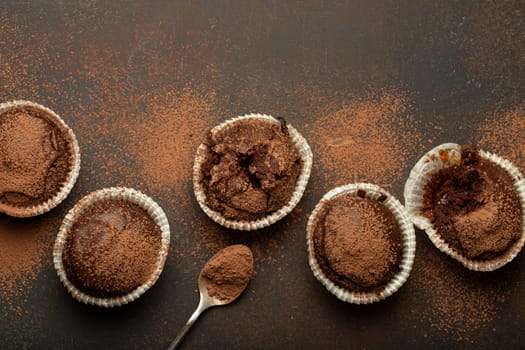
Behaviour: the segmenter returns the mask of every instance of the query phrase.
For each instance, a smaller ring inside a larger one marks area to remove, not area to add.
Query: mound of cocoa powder
[[[144,209],[135,204],[127,202],[110,200],[95,203],[86,212],[82,213],[73,225],[64,250],[63,257],[64,263],[68,277],[76,287],[92,296],[105,297],[117,296],[129,293],[139,286],[148,281],[155,269],[161,245],[161,230]]]
[[[202,181],[206,194],[206,202],[209,207],[229,219],[240,220],[255,220],[263,217],[281,208],[289,202],[295,189],[296,182],[301,170],[301,159],[299,153],[290,138],[285,123],[281,128],[270,123],[257,120],[248,119],[239,121],[233,129],[218,135],[210,135],[206,141],[209,151],[202,166],[203,177]]]
[[[54,122],[50,121],[44,112],[30,107],[20,107],[0,114],[0,201],[10,205],[19,206],[28,206],[38,204],[56,195],[66,180],[71,164],[71,141],[63,133]]]
[[[202,275],[207,281],[207,288],[209,296],[217,298],[221,300],[230,300],[240,294],[244,289],[254,274],[253,261],[253,256],[251,251],[247,246],[238,244],[227,247],[220,251],[208,261],[202,271]]]
[[[471,146],[462,146],[460,165],[442,169],[431,177],[429,183],[425,186],[423,212],[435,226],[438,232],[449,245],[467,258],[482,260],[492,259],[505,253],[521,236],[522,226],[522,211],[519,196],[513,184],[513,180],[509,174],[495,163],[482,159],[476,149]]]

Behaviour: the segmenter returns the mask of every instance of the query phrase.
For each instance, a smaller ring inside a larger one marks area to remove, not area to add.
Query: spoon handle
[[[191,327],[205,310],[212,305],[206,301],[201,293],[200,298],[199,305],[190,317],[175,339],[172,342],[168,348],[168,350],[173,350],[177,348],[180,344],[185,336],[188,332]]]

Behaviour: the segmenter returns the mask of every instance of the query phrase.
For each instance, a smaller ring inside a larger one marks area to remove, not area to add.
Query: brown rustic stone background
[[[404,182],[414,162],[431,147],[444,142],[473,143],[510,159],[525,172],[525,37],[525,6],[523,2],[383,1],[138,1],[134,2],[82,0],[75,1],[7,1],[0,4],[0,101],[27,99],[46,105],[61,115],[77,134],[83,156],[80,176],[68,199],[51,213],[27,221],[0,216],[0,349],[74,349],[162,349],[169,344],[197,305],[196,280],[201,267],[219,248],[232,243],[246,243],[254,251],[257,274],[240,300],[230,306],[207,311],[186,338],[182,348],[256,349],[415,348],[516,348],[524,345],[525,313],[525,260],[522,252],[511,264],[493,273],[472,273],[437,251],[422,231],[417,231],[416,263],[408,282],[393,296],[377,305],[355,306],[339,302],[316,281],[307,264],[305,233],[306,219],[320,197],[332,187],[353,181],[370,181],[389,188],[401,201]],[[284,117],[305,135],[314,152],[314,169],[305,196],[294,212],[273,227],[253,233],[232,232],[215,225],[201,212],[193,196],[190,173],[194,152],[206,130],[222,120],[253,111]],[[108,311],[76,303],[60,284],[52,267],[51,248],[62,217],[80,198],[93,190],[113,185],[131,186],[152,196],[166,210],[172,229],[172,244],[166,266],[157,284],[138,301],[121,308]]]

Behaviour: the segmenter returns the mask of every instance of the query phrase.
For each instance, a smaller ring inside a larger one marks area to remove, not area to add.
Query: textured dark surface
[[[36,348],[74,349],[163,349],[174,338],[197,304],[196,281],[201,266],[221,245],[244,242],[254,249],[257,274],[240,300],[228,307],[209,310],[186,337],[182,348],[265,349],[368,348],[516,348],[524,346],[525,312],[524,253],[503,269],[489,274],[472,273],[438,252],[423,233],[417,230],[417,251],[414,269],[407,283],[393,296],[377,305],[355,306],[339,302],[316,281],[307,264],[305,229],[308,214],[322,195],[335,185],[325,180],[315,144],[313,177],[299,207],[280,223],[256,233],[235,233],[218,227],[203,215],[193,197],[189,172],[172,186],[137,172],[135,153],[128,151],[135,139],[118,137],[119,126],[145,118],[158,101],[184,90],[211,102],[207,112],[184,115],[188,120],[201,120],[204,130],[229,117],[255,112],[284,116],[310,140],[316,136],[315,96],[337,103],[362,90],[401,89],[409,93],[418,125],[431,125],[418,131],[427,142],[423,149],[416,149],[391,184],[391,192],[402,200],[402,188],[411,166],[431,146],[447,141],[476,142],[476,130],[493,111],[522,105],[525,92],[525,15],[523,2],[381,1],[195,1],[156,2],[32,1],[0,4],[0,100],[27,99],[46,105],[62,116],[76,132],[84,159],[77,184],[65,202],[46,216],[58,227],[67,210],[89,191],[113,185],[125,185],[147,192],[165,209],[172,227],[172,246],[164,272],[156,285],[138,301],[119,309],[107,310],[81,305],[72,299],[58,281],[50,260],[53,235],[49,235],[49,253],[38,276],[19,303],[23,313],[11,312],[6,300],[0,300],[0,349]],[[435,293],[452,300],[457,292],[484,309],[490,303],[489,312],[473,325],[463,308],[436,314]],[[432,284],[429,265],[438,263],[452,279],[451,290]],[[195,148],[204,134],[195,130],[190,146]],[[99,127],[112,128],[113,133],[101,133]],[[0,222],[14,221],[0,214]]]

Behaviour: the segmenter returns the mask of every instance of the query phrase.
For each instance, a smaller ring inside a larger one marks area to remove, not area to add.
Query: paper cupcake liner
[[[404,190],[405,206],[410,217],[415,226],[424,231],[435,246],[441,251],[458,261],[468,269],[476,271],[493,271],[503,266],[513,260],[521,250],[525,242],[525,181],[523,176],[517,168],[510,162],[496,155],[482,150],[478,150],[481,157],[496,164],[508,172],[514,180],[514,185],[519,195],[522,209],[522,235],[506,253],[491,260],[473,260],[465,257],[449,246],[436,230],[430,220],[422,214],[421,209],[423,205],[424,188],[433,175],[441,169],[450,167],[454,165],[459,165],[461,158],[461,146],[454,143],[445,143],[434,148],[425,154],[416,164],[412,170],[406,183]]]
[[[314,275],[326,288],[329,291],[342,301],[355,304],[368,304],[380,301],[395,293],[406,281],[411,271],[415,256],[416,240],[413,226],[409,219],[405,209],[401,203],[391,194],[377,185],[366,183],[358,183],[344,185],[331,190],[323,196],[312,212],[307,223],[306,233],[309,264]],[[402,240],[402,255],[400,265],[400,270],[383,288],[380,292],[353,292],[338,286],[328,278],[320,267],[315,255],[313,237],[314,229],[317,224],[318,216],[326,204],[332,200],[342,195],[357,195],[358,190],[362,190],[366,191],[366,197],[375,200],[382,196],[386,196],[386,200],[382,202],[393,214],[399,226]]]
[[[53,258],[54,266],[60,280],[74,298],[82,303],[109,308],[110,307],[121,306],[137,299],[151,287],[158,279],[163,269],[168,252],[170,241],[170,230],[167,218],[161,207],[152,199],[146,195],[134,189],[119,187],[98,190],[89,194],[80,200],[68,213],[65,217],[58,233],[55,243],[53,253]],[[94,203],[108,200],[121,200],[136,204],[144,209],[161,229],[161,246],[156,264],[156,268],[148,281],[138,287],[129,293],[118,297],[106,298],[93,297],[77,288],[68,278],[63,262],[63,252],[65,248],[67,238],[71,230],[74,223],[79,216],[91,207]]]
[[[303,195],[310,176],[312,166],[313,156],[310,147],[302,135],[291,125],[287,124],[288,129],[292,143],[296,146],[302,161],[302,168],[297,180],[293,194],[290,200],[285,206],[263,218],[251,221],[242,221],[230,220],[226,218],[220,213],[211,209],[206,204],[206,194],[203,186],[201,183],[202,178],[201,167],[206,158],[208,148],[204,143],[199,146],[197,150],[193,168],[193,183],[195,196],[202,210],[215,222],[227,228],[245,231],[256,230],[272,225],[283,218],[291,212],[299,202]],[[216,134],[226,132],[235,126],[236,123],[241,120],[252,119],[265,121],[280,126],[280,121],[271,116],[262,114],[249,114],[231,119],[215,127],[211,131],[212,134]]]
[[[56,195],[39,204],[31,206],[13,206],[6,203],[0,203],[0,212],[15,217],[33,217],[47,212],[59,205],[68,195],[73,187],[78,177],[80,169],[80,151],[77,139],[71,128],[54,112],[48,108],[36,103],[28,101],[19,100],[0,104],[0,114],[10,110],[28,107],[44,113],[63,133],[66,139],[70,138],[71,165],[70,169],[62,186]]]

